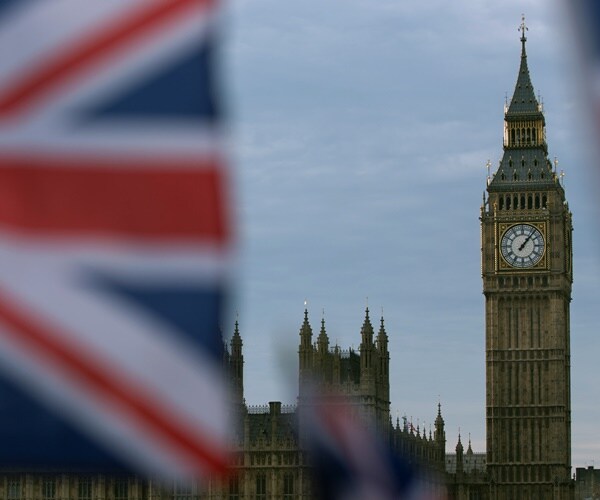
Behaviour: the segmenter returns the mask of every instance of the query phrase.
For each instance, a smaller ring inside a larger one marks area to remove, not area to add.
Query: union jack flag
[[[220,6],[218,0],[0,0],[0,442],[0,466],[107,471],[131,470],[132,465],[153,474],[183,479],[224,471],[227,458],[228,398],[223,375],[219,323],[231,277],[232,232],[227,196],[227,177],[220,109],[213,67]]]
[[[299,409],[302,421],[309,427],[303,438],[312,460],[315,487],[314,498],[326,500],[353,500],[371,498],[382,500],[445,500],[445,494],[440,484],[433,484],[434,475],[430,473],[432,483],[427,485],[421,476],[423,472],[413,463],[393,449],[390,442],[374,431],[374,422],[362,417],[343,395],[314,391],[307,400],[307,404]]]

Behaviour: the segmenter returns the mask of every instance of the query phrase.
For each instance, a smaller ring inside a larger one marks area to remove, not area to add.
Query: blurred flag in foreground
[[[227,396],[221,368],[221,344],[218,327],[230,273],[231,236],[220,112],[214,84],[213,57],[219,1],[213,0],[0,0],[0,443],[0,466],[105,471],[141,470],[166,477],[183,479],[224,471],[226,462]]]
[[[576,34],[578,39],[577,41],[581,52],[585,75],[588,80],[589,88],[593,95],[594,101],[594,110],[597,115],[600,111],[600,3],[596,0],[570,0],[565,3],[570,12],[572,18],[574,22],[573,30]]]
[[[589,111],[589,117],[595,129],[595,134],[590,136],[595,149],[594,158],[600,151],[600,143],[597,138],[600,131],[600,3],[596,0],[569,0],[564,2],[572,21],[572,31],[575,36],[581,70],[584,91],[581,100],[582,108]],[[594,172],[598,175],[597,167]]]
[[[439,486],[426,484],[423,477],[423,471],[415,464],[400,456],[382,436],[377,435],[367,421],[362,418],[343,396],[339,395],[314,393],[313,399],[302,409],[301,419],[308,424],[308,432],[302,436],[310,454],[314,471],[315,497],[324,500],[359,500],[366,499],[389,500],[441,500],[445,498],[441,481]]]

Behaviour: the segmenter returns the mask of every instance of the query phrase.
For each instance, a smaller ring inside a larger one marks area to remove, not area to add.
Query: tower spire
[[[526,43],[527,39],[525,33],[528,29],[525,23],[525,18],[523,14],[521,24],[519,28],[521,35],[520,39],[522,44],[520,68],[514,92],[507,111],[507,115],[517,113],[532,113],[536,114],[540,112],[539,106],[530,77],[527,60],[526,47]]]
[[[551,163],[548,159],[548,150],[546,141],[545,118],[532,84],[527,60],[526,45],[528,28],[523,14],[519,30],[522,47],[518,74],[512,97],[505,108],[504,125],[504,154],[495,175],[487,181],[489,192],[512,190],[518,185],[527,189],[544,189],[555,184]]]

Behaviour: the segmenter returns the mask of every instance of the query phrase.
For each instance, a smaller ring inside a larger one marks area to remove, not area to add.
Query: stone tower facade
[[[343,350],[338,346],[330,347],[324,319],[321,320],[321,328],[315,344],[312,340],[312,330],[308,320],[308,311],[305,310],[304,322],[300,330],[299,361],[299,406],[305,404],[312,385],[317,385],[328,393],[340,394],[346,397],[351,404],[365,421],[371,422],[376,426],[375,430],[379,435],[389,437],[390,427],[390,395],[388,339],[382,317],[377,335],[375,335],[367,307],[361,331],[361,341],[358,353],[351,349]]]
[[[572,499],[571,475],[570,352],[569,314],[572,279],[571,215],[560,180],[548,157],[543,109],[536,98],[527,65],[525,23],[520,26],[522,48],[519,72],[512,100],[505,108],[503,156],[495,173],[488,181],[481,212],[482,269],[486,332],[486,396],[487,470],[490,483],[490,500],[547,499]]]

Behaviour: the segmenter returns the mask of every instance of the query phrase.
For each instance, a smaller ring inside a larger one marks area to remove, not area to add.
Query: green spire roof
[[[531,81],[527,62],[526,47],[526,42],[525,31],[527,30],[523,18],[523,22],[520,29],[522,33],[521,39],[522,45],[520,66],[517,80],[514,92],[507,113],[507,117],[517,114],[530,114],[541,115],[541,109],[535,95],[534,89]]]
[[[527,29],[524,19],[520,27],[522,45],[520,66],[513,96],[505,112],[504,153],[496,171],[488,186],[488,191],[511,191],[515,189],[545,189],[552,185],[559,185],[557,177],[548,158],[544,114],[536,98],[527,63],[526,44],[527,39],[525,35]]]

